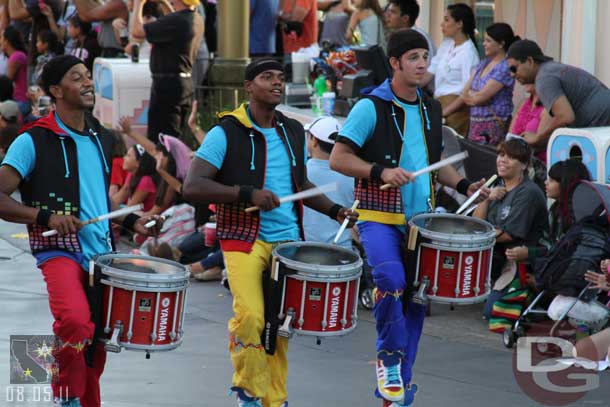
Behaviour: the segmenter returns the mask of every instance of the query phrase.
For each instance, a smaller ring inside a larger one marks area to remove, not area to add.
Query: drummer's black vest
[[[233,113],[241,116],[245,114],[245,107],[243,106],[235,112],[221,118],[220,125],[225,132],[227,144],[225,159],[215,178],[219,182],[226,185],[249,185],[261,190],[264,186],[267,158],[267,148],[264,135],[255,129],[245,126]],[[217,237],[221,242],[223,250],[233,250],[249,252],[258,235],[260,227],[260,212],[245,213],[245,208],[252,205],[251,203],[236,202],[232,203],[217,204]],[[305,148],[305,136],[303,127],[295,120],[288,118],[276,110],[274,119],[275,127],[290,159],[293,187],[296,192],[301,190],[306,180],[305,173],[305,162],[303,152]],[[300,232],[303,236],[302,218],[303,214],[302,200],[296,204]]]
[[[72,215],[79,218],[80,214],[80,188],[76,142],[57,125],[52,114],[23,129],[32,137],[36,157],[34,170],[27,178],[23,179],[19,187],[23,204],[35,208],[48,210],[58,215]],[[78,253],[82,251],[77,234],[71,234],[61,237],[57,235],[50,237],[43,237],[42,233],[49,228],[34,224],[29,224],[28,228],[31,251],[35,253],[50,250],[60,250]],[[111,157],[114,140],[113,136],[100,125],[98,121],[91,116],[87,116],[86,123],[87,130],[92,140],[98,147],[105,172],[105,185],[98,186],[108,192],[110,169],[107,164],[111,162]]]
[[[361,148],[356,148],[358,156],[367,162],[376,163],[387,168],[393,168],[399,165],[403,143],[397,127],[405,128],[405,113],[402,107],[392,101],[382,99],[375,96],[367,96],[374,104],[376,112],[376,126],[373,134]],[[400,189],[392,188],[384,191],[380,189],[381,181],[360,178],[355,180],[355,199],[360,200],[359,209],[391,213],[402,213],[403,211]],[[421,94],[420,112],[421,122],[425,138],[429,164],[440,160],[442,148],[442,112],[440,103]],[[431,178],[431,191],[434,191],[434,183],[437,177],[435,172]]]

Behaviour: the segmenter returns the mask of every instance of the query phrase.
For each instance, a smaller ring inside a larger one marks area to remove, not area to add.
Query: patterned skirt
[[[504,141],[510,118],[503,119],[498,117],[498,121],[495,117],[475,117],[471,116],[470,118],[469,139],[481,144],[496,145],[503,141]]]

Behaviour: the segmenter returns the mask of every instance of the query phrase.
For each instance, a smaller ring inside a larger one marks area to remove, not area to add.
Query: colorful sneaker
[[[385,407],[408,407],[412,405],[414,401],[415,397],[415,393],[417,392],[418,388],[417,384],[411,384],[405,392],[405,399],[401,402],[395,402],[389,401],[384,399],[382,406]]]
[[[234,391],[237,395],[238,407],[263,407],[260,399],[246,395],[246,392],[242,389],[238,387],[232,387],[230,394]]]
[[[378,353],[376,366],[378,390],[383,399],[393,402],[401,401],[404,397],[404,387],[401,375],[401,364],[402,356],[399,352],[389,353],[385,351],[381,351]]]

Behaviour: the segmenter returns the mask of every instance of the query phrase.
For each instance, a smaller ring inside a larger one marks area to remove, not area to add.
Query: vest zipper
[[[101,144],[96,132],[89,128],[89,132],[95,139],[104,164],[105,170],[105,171],[108,175],[110,172]]]
[[[65,146],[65,137],[60,137],[60,141],[61,143],[64,161],[65,169],[65,178],[69,178],[70,174],[68,162],[66,149]]]
[[[284,123],[278,122],[278,124],[282,130],[288,146],[292,159],[292,166],[295,167],[296,167],[296,159],[292,149],[291,144],[286,131],[283,124]]]
[[[251,132],[250,131],[249,138],[250,136],[251,149],[252,149],[250,166],[250,170],[253,171],[255,170],[255,166],[254,162],[255,156],[255,148],[253,138],[254,140],[254,134]]]

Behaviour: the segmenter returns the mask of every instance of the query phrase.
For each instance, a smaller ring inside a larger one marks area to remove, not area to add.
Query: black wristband
[[[384,169],[384,167],[378,164],[374,163],[370,171],[370,179],[372,180],[381,181],[381,175]]]
[[[472,183],[472,182],[465,178],[461,179],[456,186],[456,191],[463,195],[467,195],[468,191],[468,189]]]
[[[339,213],[343,207],[342,206],[338,204],[334,204],[330,209],[328,215],[332,220],[337,220],[337,217]]]
[[[238,200],[241,202],[249,203],[252,202],[252,196],[254,188],[253,186],[247,185],[242,185],[239,187]]]
[[[48,227],[51,215],[53,214],[52,212],[44,209],[40,209],[37,215],[36,222],[37,225]]]
[[[126,215],[122,222],[122,226],[127,229],[131,231],[135,230],[133,228],[135,224],[140,218],[138,215],[132,213],[127,215]]]

